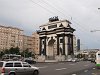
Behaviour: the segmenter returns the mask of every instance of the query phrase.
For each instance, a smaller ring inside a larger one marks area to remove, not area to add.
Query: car
[[[0,75],[39,75],[39,68],[38,68],[34,66],[32,66],[26,62],[18,61],[0,61]]]
[[[71,62],[72,62],[72,58],[70,58],[66,61]]]
[[[96,63],[94,58],[90,60],[92,63]]]
[[[30,64],[35,64],[37,62],[34,60],[23,60],[26,62]]]
[[[79,62],[79,59],[75,58],[71,60],[73,61],[71,62]]]

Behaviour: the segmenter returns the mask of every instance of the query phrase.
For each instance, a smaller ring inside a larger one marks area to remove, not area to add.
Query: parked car
[[[74,58],[73,57],[72,62],[79,62],[79,59],[78,58]]]
[[[95,58],[93,58],[90,60],[92,63],[96,63],[95,60]]]
[[[39,73],[39,68],[32,66],[26,62],[18,61],[0,61],[0,75],[38,75]]]
[[[70,58],[66,60],[69,62],[72,62],[72,58]]]
[[[30,64],[35,64],[37,62],[34,60],[29,60],[28,59],[24,60],[24,61]]]

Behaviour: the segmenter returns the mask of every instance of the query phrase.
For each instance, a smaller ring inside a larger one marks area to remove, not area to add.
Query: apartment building
[[[38,35],[35,31],[32,35],[33,39],[33,46],[32,46],[35,53],[36,54],[38,55],[39,53],[39,33]]]
[[[12,47],[17,47],[18,46],[22,51],[23,47],[23,30],[19,29],[20,28],[13,27],[7,26],[9,27],[5,26],[1,26],[0,24],[0,50],[9,49]]]
[[[33,44],[32,40],[33,42],[33,37],[29,36],[23,35],[23,50],[29,49],[28,50],[32,52],[33,52]]]
[[[74,54],[77,54],[77,42],[76,41],[77,39],[75,35],[73,35],[73,46]]]

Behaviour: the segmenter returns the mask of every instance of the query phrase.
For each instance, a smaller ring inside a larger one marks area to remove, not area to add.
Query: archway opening
[[[55,59],[55,44],[54,44],[56,40],[52,39],[48,42],[48,59]]]

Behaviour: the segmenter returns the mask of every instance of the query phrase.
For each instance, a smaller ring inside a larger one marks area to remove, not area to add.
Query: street
[[[100,73],[98,69],[95,68],[95,64],[88,61],[82,61],[78,62],[66,62],[52,63],[38,63],[34,64],[35,66],[40,68],[40,75],[94,75],[92,74],[97,75],[99,75],[96,73]]]

